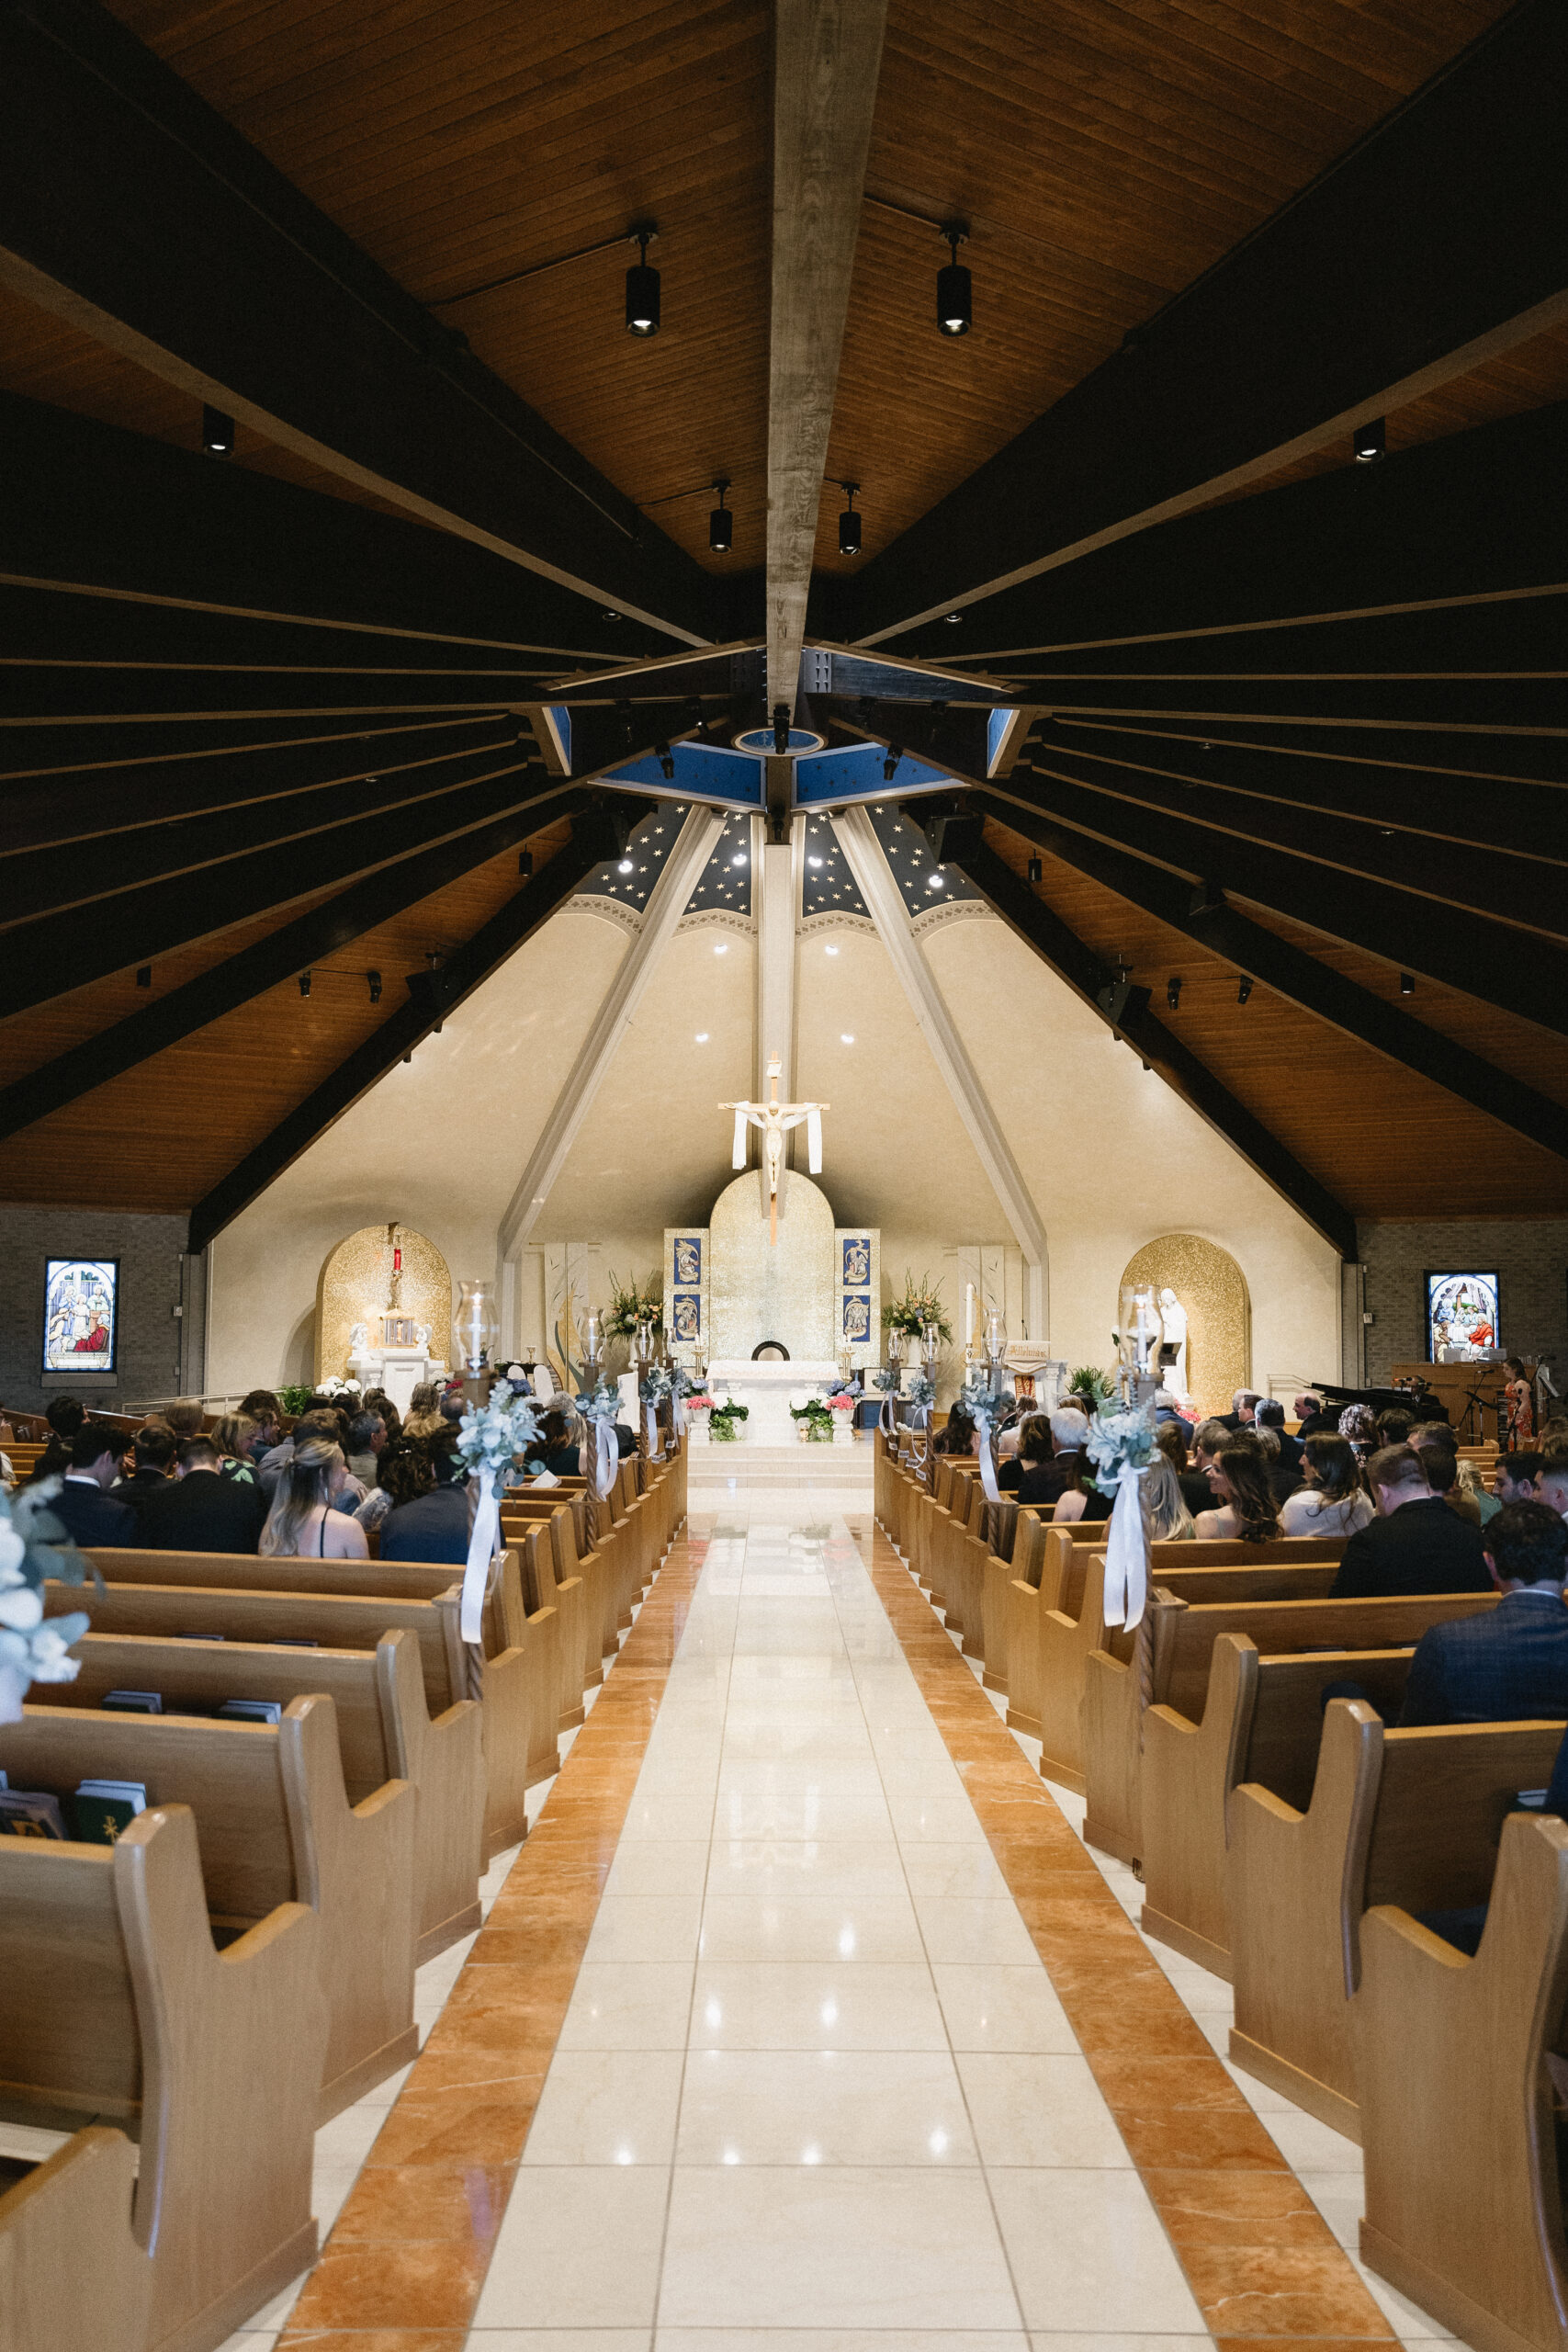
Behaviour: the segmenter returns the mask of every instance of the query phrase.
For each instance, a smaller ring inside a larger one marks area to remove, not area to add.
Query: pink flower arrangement
[[[852,1413],[857,1400],[852,1396],[846,1394],[838,1394],[828,1399],[829,1409],[833,1412],[844,1413],[848,1412]]]
[[[714,1408],[715,1399],[709,1394],[689,1396],[684,1400],[684,1408],[688,1413],[695,1411],[710,1411]]]

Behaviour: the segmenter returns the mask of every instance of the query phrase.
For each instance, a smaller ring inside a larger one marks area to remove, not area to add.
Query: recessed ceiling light
[[[926,888],[939,888],[944,887],[944,876],[939,872],[934,872],[927,877]]]
[[[822,866],[823,861],[819,855],[807,855],[807,863],[810,868],[818,869]]]
[[[838,946],[829,944],[825,947],[825,954],[829,956],[836,956],[840,952]]]
[[[694,1043],[703,1044],[709,1042],[710,1033],[695,1033]]]
[[[716,956],[721,956],[728,953],[728,943],[721,943],[714,946],[713,952]]]
[[[624,857],[618,863],[617,871],[623,874],[630,874],[634,869],[634,863],[630,857]]]
[[[840,1033],[840,1042],[846,1045],[852,1045],[856,1041],[853,1033]]]

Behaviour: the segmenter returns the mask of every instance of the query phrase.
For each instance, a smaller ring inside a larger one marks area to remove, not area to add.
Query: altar
[[[818,1395],[827,1385],[839,1377],[838,1366],[831,1358],[797,1360],[716,1358],[709,1361],[706,1386],[718,1404],[732,1399],[747,1407],[749,1417],[744,1426],[745,1442],[755,1445],[794,1445],[798,1435],[788,1408],[793,1395]]]
[[[769,1443],[794,1440],[786,1405],[792,1390],[817,1393],[840,1375],[843,1357],[858,1371],[877,1364],[880,1355],[880,1235],[876,1228],[840,1227],[823,1190],[800,1171],[784,1170],[774,1194],[762,1170],[747,1172],[725,1188],[714,1204],[708,1227],[666,1229],[664,1279],[668,1333],[677,1361],[748,1405],[747,1439],[757,1442],[759,1421],[767,1424]]]

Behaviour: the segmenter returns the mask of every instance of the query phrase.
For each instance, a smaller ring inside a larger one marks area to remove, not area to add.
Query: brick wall
[[[1360,1225],[1358,1242],[1366,1270],[1366,1308],[1377,1318],[1366,1333],[1368,1383],[1385,1384],[1395,1363],[1424,1359],[1424,1276],[1427,1270],[1498,1270],[1500,1337],[1505,1350],[1534,1359],[1543,1352],[1555,1357],[1553,1374],[1560,1391],[1568,1386],[1568,1220],[1460,1219],[1411,1222],[1380,1221]]]
[[[118,1258],[120,1261],[118,1372],[113,1383],[96,1375],[82,1381],[79,1393],[119,1411],[201,1387],[199,1310],[203,1300],[199,1261],[191,1261],[181,1283],[186,1218],[5,1202],[0,1212],[0,1403],[37,1412],[63,1384],[44,1387],[41,1376],[42,1325],[46,1260],[57,1257]],[[183,1302],[192,1318],[188,1336],[172,1310]]]

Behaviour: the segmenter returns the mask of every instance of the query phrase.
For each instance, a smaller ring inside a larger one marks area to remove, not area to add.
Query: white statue
[[[364,1355],[368,1349],[368,1329],[367,1322],[359,1321],[351,1326],[349,1357],[351,1362]]]
[[[1176,1348],[1177,1353],[1163,1374],[1164,1385],[1184,1401],[1188,1394],[1188,1317],[1173,1289],[1168,1286],[1161,1290],[1159,1301],[1164,1345]]]
[[[732,1167],[744,1170],[747,1155],[747,1125],[756,1126],[762,1135],[763,1163],[770,1200],[770,1242],[776,1246],[779,1182],[783,1169],[784,1135],[805,1123],[807,1128],[809,1172],[814,1175],[821,1173],[822,1157],[820,1114],[831,1106],[819,1102],[779,1103],[778,1086],[783,1066],[776,1053],[769,1058],[770,1102],[763,1103],[746,1102],[722,1103],[717,1107],[736,1114]]]
[[[420,1350],[428,1353],[431,1332],[431,1328],[426,1322],[415,1325],[415,1341]]]

